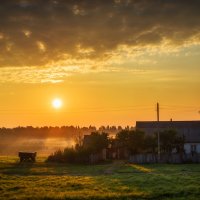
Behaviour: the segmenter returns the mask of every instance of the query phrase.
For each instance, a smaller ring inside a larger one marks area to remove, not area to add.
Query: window
[[[191,153],[196,153],[196,151],[197,149],[195,144],[191,144]]]

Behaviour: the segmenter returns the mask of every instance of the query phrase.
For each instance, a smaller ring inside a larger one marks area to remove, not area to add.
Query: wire
[[[27,115],[34,114],[52,114],[59,113],[63,114],[68,113],[94,113],[113,112],[118,112],[137,111],[155,111],[155,107],[143,105],[137,105],[133,106],[124,106],[108,108],[93,107],[89,108],[81,108],[78,110],[72,110],[64,111],[60,110],[44,111],[33,109],[11,109],[0,109],[0,113],[4,115],[13,114]],[[174,105],[161,105],[160,108],[160,110],[164,110],[180,112],[199,112],[200,114],[200,108],[196,106]]]
[[[4,114],[26,114],[23,112],[28,112],[28,114],[43,114],[58,113],[76,113],[93,112],[119,112],[126,111],[143,110],[152,110],[153,108],[149,106],[143,106],[139,105],[141,106],[135,106],[121,107],[103,108],[84,108],[86,109],[80,108],[77,112],[76,110],[62,111],[59,110],[59,111],[54,110],[50,111],[38,111],[34,109],[17,109],[13,110],[7,109],[0,110],[1,113]]]

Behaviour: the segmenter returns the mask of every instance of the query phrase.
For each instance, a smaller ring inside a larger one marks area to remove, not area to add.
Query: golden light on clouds
[[[2,33],[0,33],[0,39],[1,41],[4,37]]]
[[[67,55],[76,60],[82,60],[86,59],[94,61],[102,60],[107,61],[115,54],[116,55],[120,46],[126,46],[126,53],[129,54],[129,49],[136,49],[131,53],[133,57],[143,48],[151,49],[155,47],[159,48],[161,46],[166,49],[170,46],[174,48],[187,46],[200,43],[199,31],[199,2],[194,0],[190,1],[183,0],[173,1],[161,1],[155,0],[151,1],[147,0],[142,1],[138,0],[126,1],[128,0],[116,1],[112,0],[108,1],[92,1],[88,0],[80,1],[55,1],[51,0],[46,3],[42,1],[8,1],[2,0],[1,19],[3,20],[1,26],[1,32],[3,36],[0,52],[0,67],[11,66],[46,66],[52,63],[64,61]],[[12,43],[12,50],[9,55],[4,53],[5,49],[8,48],[8,43]]]
[[[45,52],[46,51],[46,47],[44,43],[40,41],[37,41],[36,43],[38,47],[38,48],[41,52]]]
[[[29,38],[31,35],[31,31],[27,30],[24,30],[22,31],[27,38]]]

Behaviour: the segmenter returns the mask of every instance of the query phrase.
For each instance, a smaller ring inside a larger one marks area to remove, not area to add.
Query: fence
[[[200,163],[200,154],[183,154],[185,155],[177,154],[161,154],[160,157],[159,163]],[[152,154],[148,153],[150,154],[141,154],[131,155],[129,158],[129,162],[132,163],[136,163],[140,164],[145,163],[158,163],[158,158],[157,154]]]

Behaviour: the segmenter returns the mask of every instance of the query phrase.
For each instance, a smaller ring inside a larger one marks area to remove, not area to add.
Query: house
[[[177,132],[180,136],[184,136],[185,140],[184,149],[186,154],[193,154],[197,153],[200,154],[200,121],[174,121],[170,120],[172,121],[158,121],[160,122],[154,121],[137,121],[136,124],[136,129],[143,131],[148,135],[151,135],[155,133],[164,131],[165,130],[176,130]]]
[[[101,149],[101,150],[90,153],[89,158],[89,162],[92,164],[98,163],[102,161],[105,161],[107,158],[107,150],[108,149],[105,148]],[[93,149],[94,151],[93,146],[98,142],[99,142],[95,136],[95,135],[90,134],[92,135],[84,135],[83,142],[83,148],[85,149],[89,149],[89,150]]]

